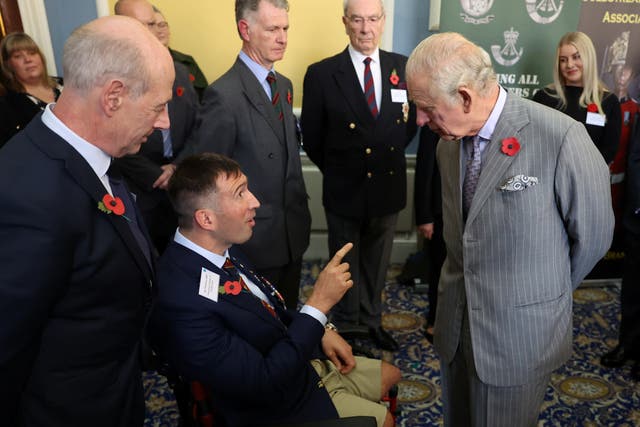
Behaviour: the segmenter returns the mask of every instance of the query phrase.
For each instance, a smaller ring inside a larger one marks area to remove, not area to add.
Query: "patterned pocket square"
[[[499,189],[502,191],[522,191],[528,187],[536,185],[538,182],[538,178],[521,174],[509,178],[500,185]]]

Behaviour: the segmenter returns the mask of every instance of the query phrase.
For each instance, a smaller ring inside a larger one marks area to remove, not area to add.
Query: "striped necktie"
[[[377,118],[378,114],[378,110],[376,100],[374,82],[373,77],[371,71],[370,64],[372,60],[369,56],[363,60],[365,65],[364,76],[364,93],[370,110],[373,117]]]
[[[280,100],[280,95],[278,91],[276,79],[274,72],[270,71],[267,77],[267,82],[269,83],[271,91],[271,100],[274,107],[278,116],[279,120],[283,121],[283,115],[282,106]]]

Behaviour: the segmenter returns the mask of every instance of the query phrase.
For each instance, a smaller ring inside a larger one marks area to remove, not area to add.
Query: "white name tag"
[[[589,112],[587,112],[586,123],[587,124],[591,125],[600,126],[600,127],[605,126],[606,120],[606,119],[605,115],[597,113]]]
[[[404,89],[391,89],[391,94],[392,102],[395,103],[403,103],[407,102],[407,91]]]
[[[203,267],[201,273],[200,281],[199,286],[199,295],[216,302],[218,301],[220,276],[215,273],[210,271]]]

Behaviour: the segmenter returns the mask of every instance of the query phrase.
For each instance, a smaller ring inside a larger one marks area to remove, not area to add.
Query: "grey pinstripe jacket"
[[[611,204],[608,168],[582,124],[559,112],[513,95],[509,95],[490,142],[485,150],[481,175],[465,226],[462,220],[459,141],[439,143],[437,156],[442,176],[444,230],[447,253],[440,280],[435,342],[436,349],[444,362],[450,362],[458,346],[463,310],[467,307],[475,362],[479,378],[487,384],[506,386],[528,383],[560,366],[570,356],[572,333],[572,292],[610,246],[614,222]],[[538,178],[538,184],[519,191],[502,191],[498,188],[509,178],[520,174]],[[522,147],[513,157],[501,152],[501,140],[516,137]]]

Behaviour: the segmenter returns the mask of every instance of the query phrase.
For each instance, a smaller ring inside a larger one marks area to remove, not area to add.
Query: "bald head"
[[[95,86],[100,86],[104,81],[114,77],[127,81],[134,95],[139,95],[147,91],[149,84],[151,63],[166,56],[171,60],[166,50],[148,30],[136,20],[122,16],[109,16],[92,21],[76,29],[65,43],[63,65],[66,86],[85,93]]]
[[[128,16],[137,20],[151,29],[155,26],[155,15],[152,4],[145,0],[118,0],[113,8],[116,15]]]

